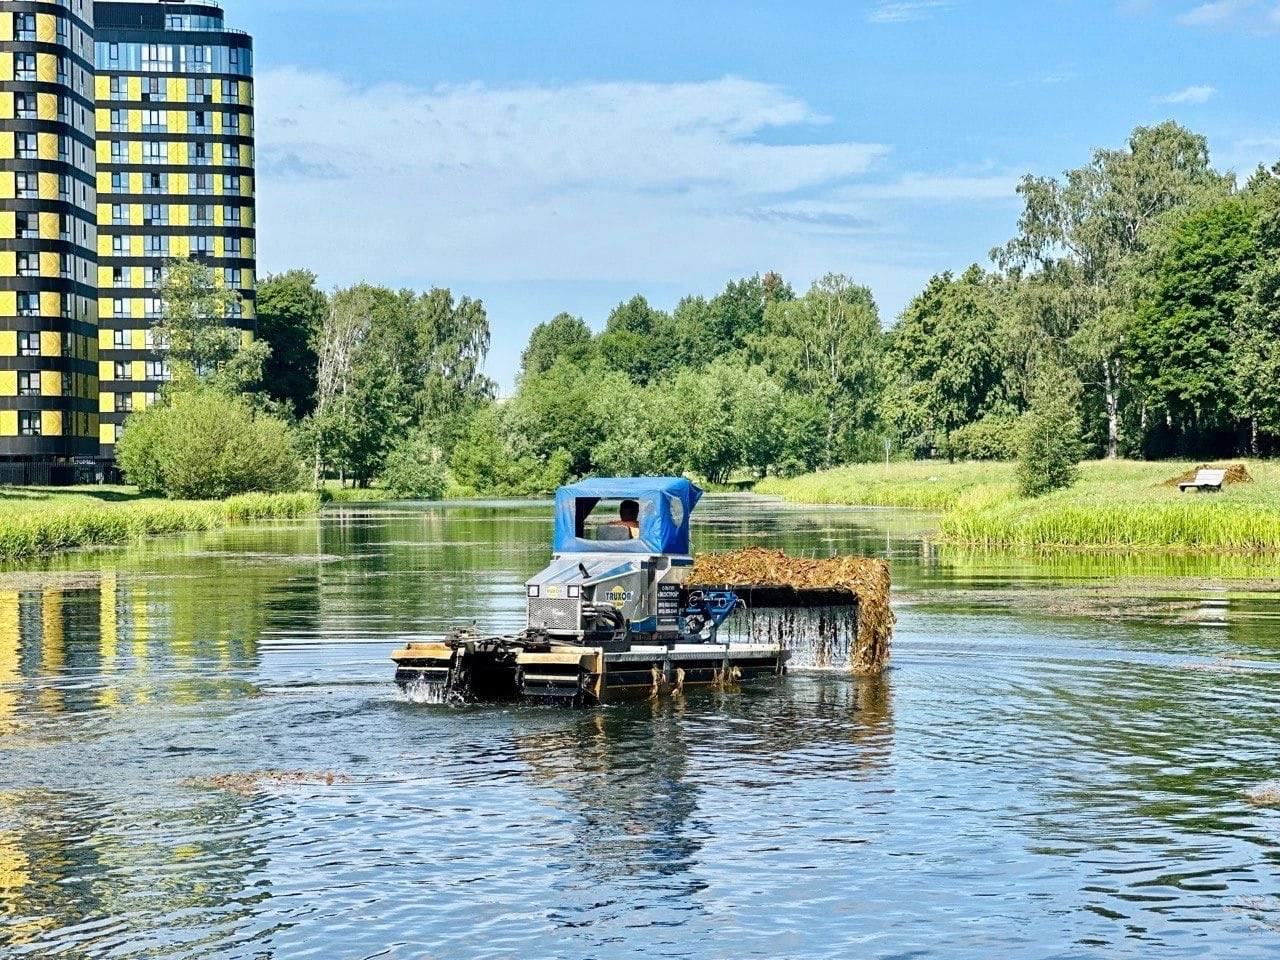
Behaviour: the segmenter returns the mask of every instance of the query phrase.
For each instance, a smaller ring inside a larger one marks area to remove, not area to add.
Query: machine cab
[[[592,479],[561,488],[556,495],[552,564],[527,583],[528,627],[562,638],[606,643],[628,640],[673,640],[680,634],[681,589],[691,565],[690,520],[703,491],[682,477]],[[623,523],[620,515],[622,504],[635,505],[634,530]]]

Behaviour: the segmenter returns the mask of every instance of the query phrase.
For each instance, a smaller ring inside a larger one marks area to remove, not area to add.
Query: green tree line
[[[535,327],[524,350],[515,393],[501,400],[483,370],[491,339],[484,304],[441,288],[421,293],[362,284],[326,294],[309,271],[296,270],[264,279],[258,293],[258,338],[247,343],[218,324],[229,295],[199,265],[175,264],[165,290],[167,347],[176,366],[170,397],[186,392],[233,407],[210,423],[258,423],[257,445],[286,428],[300,483],[334,481],[431,498],[453,493],[531,496],[586,474],[690,473],[713,482],[801,472],[885,455],[975,459],[1031,458],[1024,487],[1031,492],[1068,483],[1079,456],[1159,457],[1274,453],[1280,442],[1280,361],[1274,348],[1280,323],[1280,166],[1256,171],[1244,184],[1212,167],[1206,138],[1172,123],[1137,129],[1122,148],[1098,150],[1081,166],[1056,177],[1026,176],[1017,188],[1023,208],[1011,240],[990,253],[990,265],[934,276],[887,330],[870,291],[852,278],[832,272],[801,293],[775,272],[733,280],[716,297],[686,296],[668,313],[637,295],[614,308],[595,332],[586,319],[563,313]],[[152,421],[183,419],[182,436],[191,434],[195,410],[170,399],[130,421],[120,459],[133,476],[148,475],[138,448],[163,449]],[[261,472],[279,476],[278,456]]]

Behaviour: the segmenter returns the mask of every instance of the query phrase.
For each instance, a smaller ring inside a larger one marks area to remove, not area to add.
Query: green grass
[[[1168,549],[1262,553],[1280,553],[1280,463],[1248,462],[1255,483],[1228,487],[1221,494],[1183,494],[1165,481],[1198,465],[1193,463],[1120,461],[1083,463],[1081,479],[1073,488],[1030,500],[1017,495],[1011,465],[923,463],[855,466],[761,485],[757,490],[801,502],[896,506],[941,511],[940,534],[944,541],[979,547],[1059,548]]]
[[[0,488],[0,560],[20,560],[74,548],[125,544],[153,535],[212,530],[234,524],[273,518],[294,518],[308,515],[318,510],[322,496],[312,492],[242,495],[223,501],[172,501],[141,496],[131,487],[75,487],[71,488]]]
[[[1012,464],[999,463],[955,463],[925,461],[885,464],[858,464],[786,479],[768,478],[755,486],[756,493],[780,496],[793,502],[858,506],[885,506],[941,512],[953,509],[963,502],[1014,495],[1015,487]]]

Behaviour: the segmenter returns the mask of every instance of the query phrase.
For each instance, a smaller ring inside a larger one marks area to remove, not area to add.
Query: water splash
[[[791,653],[790,667],[794,669],[847,670],[852,666],[852,655],[857,643],[859,622],[857,605],[838,605],[801,608],[756,608],[741,610],[733,615],[721,629],[720,638],[735,643],[780,644]]]
[[[426,705],[445,706],[458,702],[446,683],[430,682],[418,679],[400,688],[399,693],[400,698],[405,702],[417,705]]]

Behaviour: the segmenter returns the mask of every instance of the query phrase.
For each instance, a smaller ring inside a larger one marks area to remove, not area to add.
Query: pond
[[[551,512],[546,504],[379,505],[333,508],[318,519],[157,541],[127,550],[63,556],[35,571],[0,573],[0,957],[224,958],[989,957],[1259,957],[1280,955],[1280,809],[1250,802],[1250,793],[1280,779],[1280,569],[1250,560],[1081,556],[1035,560],[947,551],[929,543],[930,516],[890,511],[800,508],[748,497],[710,497],[700,510],[694,541],[701,550],[764,544],[818,556],[854,551],[892,559],[898,624],[892,671],[874,682],[833,674],[796,674],[731,693],[699,691],[671,700],[591,710],[425,706],[406,701],[391,683],[394,645],[471,622],[495,631],[521,625],[524,581],[547,557]],[[237,778],[270,770],[307,776]]]

